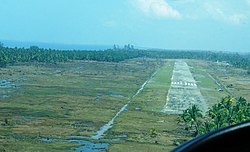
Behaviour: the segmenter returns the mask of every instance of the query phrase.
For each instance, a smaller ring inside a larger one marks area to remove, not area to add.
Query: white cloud
[[[241,13],[239,13],[233,9],[224,8],[221,4],[217,3],[204,3],[205,9],[210,16],[215,19],[218,20],[231,23],[231,24],[238,25],[244,22],[247,18],[247,16]]]
[[[241,14],[235,14],[228,17],[228,19],[229,21],[235,24],[240,24],[245,21],[247,17],[245,15]]]
[[[182,16],[178,11],[173,8],[164,0],[131,0],[131,3],[138,9],[144,13],[151,16],[159,18],[167,18],[180,19]]]

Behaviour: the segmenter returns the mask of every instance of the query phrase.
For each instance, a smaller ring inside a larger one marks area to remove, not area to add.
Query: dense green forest
[[[180,122],[184,122],[186,129],[191,130],[195,130],[195,134],[193,135],[199,135],[207,133],[217,129],[235,124],[246,121],[250,119],[250,103],[247,102],[245,98],[241,97],[237,98],[234,98],[229,96],[224,98],[220,102],[212,106],[205,115],[202,115],[201,110],[195,105],[183,111],[183,115],[182,113],[179,118]]]
[[[1,43],[0,50],[0,67],[3,67],[7,65],[12,64],[23,62],[39,62],[50,63],[63,62],[71,60],[92,60],[97,61],[118,62],[123,61],[127,59],[148,57],[146,58],[155,58],[178,59],[199,59],[211,61],[224,61],[236,67],[242,68],[250,70],[250,59],[248,58],[249,54],[244,56],[237,53],[230,53],[207,51],[185,51],[163,50],[145,50],[135,49],[129,45],[121,49],[114,47],[113,49],[109,49],[102,51],[75,50],[62,50],[48,49],[40,48],[36,46],[32,46],[29,48],[11,48],[5,47]]]

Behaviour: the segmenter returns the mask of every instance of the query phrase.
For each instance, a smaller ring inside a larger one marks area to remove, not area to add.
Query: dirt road
[[[121,113],[125,110],[126,110],[127,106],[131,103],[131,100],[129,100],[116,114],[109,122],[105,124],[97,131],[96,135],[95,135],[90,138],[97,140],[101,138],[103,138],[104,133],[110,129],[110,127],[111,129],[115,120],[120,114]],[[132,99],[138,95],[144,88],[148,83],[156,74],[158,72],[154,72],[156,73],[153,73],[149,79],[145,81],[137,91],[132,97],[131,99]]]
[[[202,112],[206,112],[207,110],[207,105],[198,87],[197,86],[196,82],[193,77],[186,62],[181,60],[177,60],[175,63],[172,77],[171,82],[171,86],[168,92],[166,104],[164,107],[163,112],[171,114],[181,114],[183,110],[184,110],[193,105],[198,105]]]

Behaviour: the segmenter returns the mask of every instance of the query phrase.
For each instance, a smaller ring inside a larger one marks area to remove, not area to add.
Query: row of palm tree
[[[123,50],[119,51],[110,50],[100,51],[90,51],[86,50],[84,51],[80,51],[72,50],[74,51],[64,50],[59,50],[45,49],[36,47],[24,48],[14,48],[0,47],[0,66],[2,67],[7,65],[8,64],[12,64],[20,62],[35,62],[52,63],[63,62],[71,60],[92,60],[96,61],[117,62],[122,61],[124,60],[133,58],[140,57],[140,51]]]
[[[143,57],[151,58],[174,59],[199,59],[211,61],[224,61],[236,67],[242,68],[246,69],[250,71],[250,60],[244,56],[238,54],[207,51],[185,51],[163,50],[147,50],[131,49],[131,46],[120,49],[108,49],[103,51],[77,50],[62,50],[48,49],[40,48],[36,46],[32,46],[29,48],[12,48],[4,47],[1,43],[0,48],[0,66],[5,66],[8,64],[12,64],[20,62],[40,62],[51,63],[64,62],[70,60],[90,60],[112,62],[118,62],[134,58],[145,58]]]
[[[219,103],[212,106],[205,115],[202,115],[200,110],[198,106],[194,105],[187,109],[183,111],[179,118],[180,118],[180,122],[183,122],[188,130],[194,130],[194,135],[198,135],[202,134],[227,126],[250,120],[250,103],[247,102],[245,98],[241,97],[237,98],[234,98],[230,96],[223,98]]]

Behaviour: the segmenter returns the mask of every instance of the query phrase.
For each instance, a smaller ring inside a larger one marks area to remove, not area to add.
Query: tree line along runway
[[[163,112],[170,114],[181,114],[184,110],[193,105],[197,105],[201,110],[203,113],[207,111],[208,108],[206,103],[193,77],[191,72],[190,71],[189,67],[185,61],[181,60],[176,60],[174,67],[172,76],[171,81],[171,85],[167,96],[166,103],[164,107]]]

